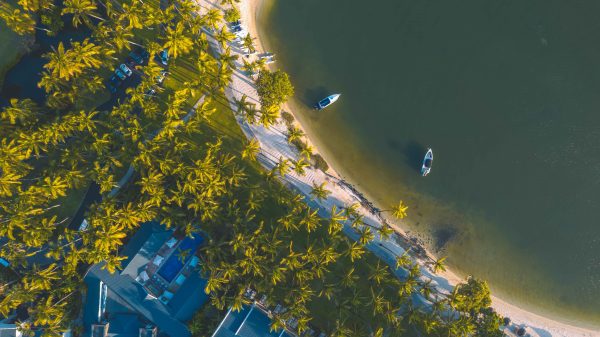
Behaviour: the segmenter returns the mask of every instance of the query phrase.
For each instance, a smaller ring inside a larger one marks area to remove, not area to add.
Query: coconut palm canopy
[[[45,63],[37,85],[46,93],[45,100],[13,99],[0,112],[0,234],[5,240],[0,249],[0,256],[10,262],[10,269],[3,268],[0,314],[7,316],[18,307],[28,309],[29,318],[23,329],[43,329],[49,337],[76,325],[83,274],[90,265],[103,262],[109,272],[116,272],[127,257],[119,254],[121,247],[143,222],[156,220],[189,235],[202,230],[210,240],[200,250],[203,276],[209,278],[205,291],[212,299],[210,308],[217,313],[251,303],[243,294],[249,287],[288,308],[273,318],[274,329],[293,317],[298,321],[297,331],[304,331],[310,324],[334,336],[397,335],[408,329],[431,335],[477,334],[484,330],[492,336],[497,332],[498,316],[486,310],[485,287],[469,287],[483,296],[465,296],[460,291],[448,298],[436,293],[411,260],[397,264],[406,271],[403,278],[394,277],[395,266],[387,266],[366,249],[380,229],[365,227],[358,214],[333,209],[331,219],[324,219],[304,203],[304,199],[284,187],[276,178],[293,170],[300,175],[314,158],[310,146],[302,146],[303,159],[293,162],[282,158],[273,172],[264,171],[257,163],[259,141],[246,139],[237,124],[226,93],[237,59],[229,51],[215,58],[209,40],[226,47],[233,37],[223,20],[222,11],[201,9],[193,0],[165,1],[95,0],[37,1],[19,0],[0,3],[0,16],[17,34],[27,34],[40,29],[60,37],[64,26],[89,27],[88,36],[79,41],[63,41],[44,51]],[[265,109],[259,113],[246,97],[234,104],[248,122],[261,122],[267,127],[279,120],[279,105],[294,93],[286,73],[261,70],[259,84]],[[146,61],[130,63],[131,77],[115,79],[115,70],[129,55],[144,56]],[[412,295],[421,292],[436,310],[426,310],[412,305]],[[312,195],[317,200],[327,199],[329,192],[324,185],[314,185]],[[358,239],[350,240],[342,229],[348,223]],[[394,213],[399,218],[405,217],[407,208],[402,203]],[[193,327],[199,322],[192,320],[189,328],[198,336],[209,334]],[[298,142],[303,134],[291,129],[290,142]],[[463,315],[446,317],[447,307]],[[169,74],[161,85],[156,81],[159,74]],[[79,230],[82,213],[88,225]],[[153,60],[164,53],[168,56],[158,63]],[[227,1],[224,11],[236,5]],[[252,38],[244,42],[251,49]],[[390,236],[388,227],[380,233]],[[112,98],[107,87],[116,92]]]

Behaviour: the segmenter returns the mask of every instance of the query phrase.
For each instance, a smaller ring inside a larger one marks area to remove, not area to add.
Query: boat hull
[[[429,148],[423,160],[421,171],[421,175],[423,176],[427,176],[431,171],[432,164],[433,160],[433,155],[432,150],[433,149]]]
[[[321,110],[331,105],[336,102],[341,95],[342,94],[333,94],[323,99],[315,104],[314,109],[319,110]]]

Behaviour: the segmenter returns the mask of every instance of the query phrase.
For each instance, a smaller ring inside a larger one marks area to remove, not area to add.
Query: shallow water
[[[282,68],[291,74],[296,90],[296,106],[303,124],[328,160],[347,178],[355,183],[385,208],[402,198],[411,208],[407,228],[428,235],[430,247],[449,257],[450,264],[462,272],[489,280],[494,291],[532,309],[569,321],[600,327],[600,226],[596,217],[600,210],[600,31],[599,1],[512,0],[508,1],[477,0],[451,1],[382,0],[372,7],[359,0],[283,0],[270,2],[271,8],[259,18]],[[331,107],[317,113],[308,108],[319,99],[331,93],[342,92],[342,98]],[[435,158],[431,175],[423,179],[418,173],[426,147],[433,147]]]

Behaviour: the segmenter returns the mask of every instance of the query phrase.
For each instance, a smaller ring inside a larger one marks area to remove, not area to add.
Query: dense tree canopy
[[[397,266],[388,267],[366,249],[377,233],[389,236],[389,228],[378,229],[366,226],[354,208],[331,210],[331,217],[324,219],[306,205],[304,197],[289,191],[274,176],[285,176],[292,169],[302,175],[308,164],[302,159],[292,162],[283,157],[272,172],[265,172],[256,161],[259,149],[258,140],[246,140],[235,122],[225,93],[237,61],[225,48],[218,58],[211,56],[208,40],[213,39],[226,48],[232,37],[219,10],[202,10],[193,0],[177,0],[161,8],[158,1],[20,0],[17,5],[0,4],[0,17],[19,34],[41,28],[59,36],[61,24],[38,17],[60,13],[64,26],[87,27],[91,31],[84,39],[60,42],[44,53],[45,62],[38,85],[46,94],[45,100],[14,99],[0,112],[0,235],[3,239],[0,254],[11,263],[10,277],[4,278],[0,294],[0,314],[6,316],[18,308],[27,309],[28,317],[23,326],[52,336],[73,326],[72,302],[81,297],[82,275],[91,264],[104,261],[109,271],[116,271],[125,257],[118,254],[124,242],[144,221],[157,220],[185,235],[202,230],[211,239],[200,251],[203,275],[209,279],[206,289],[216,309],[239,308],[250,301],[242,295],[248,287],[268,296],[270,304],[283,304],[288,310],[273,316],[273,328],[281,327],[291,318],[298,320],[296,330],[303,331],[311,325],[333,336],[382,336],[413,332],[422,335],[472,335],[497,328],[497,317],[489,308],[489,291],[483,283],[471,281],[448,297],[438,293],[420,272],[420,267],[405,255],[399,259]],[[250,123],[258,119],[267,126],[279,117],[279,106],[294,93],[286,73],[263,70],[256,81],[263,108],[261,114],[243,98],[237,103]],[[149,53],[149,62],[132,67],[139,83],[119,88],[125,95],[109,98],[105,84],[125,57],[142,46]],[[83,231],[73,220],[84,194],[99,191],[85,215],[88,225]],[[325,185],[314,185],[312,196],[321,200],[329,195]],[[153,60],[165,49],[169,59],[168,69]],[[344,225],[360,238],[355,242],[344,235]],[[165,70],[169,74],[163,86],[156,81]],[[419,295],[428,306],[418,306],[412,298]],[[407,208],[401,203],[395,211],[402,218]],[[201,27],[209,27],[214,33],[208,37]],[[289,138],[301,137],[298,131],[292,131]]]

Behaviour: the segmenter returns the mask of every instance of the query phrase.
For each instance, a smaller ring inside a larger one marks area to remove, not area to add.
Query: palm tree
[[[65,50],[64,46],[62,42],[60,42],[56,50],[53,47],[53,51],[43,56],[49,59],[48,63],[44,65],[44,68],[49,69],[53,75],[61,79],[68,80],[77,75],[81,73],[84,64],[79,63],[73,56],[74,56],[69,50]]]
[[[379,233],[382,239],[390,239],[392,236],[394,232],[394,231],[389,225],[383,224],[378,230]]]
[[[282,177],[283,177],[289,172],[290,168],[290,164],[289,160],[282,157],[281,156],[278,162],[274,167],[273,170],[278,172],[277,173]]]
[[[364,248],[361,244],[357,242],[353,242],[352,244],[348,243],[348,246],[345,255],[349,256],[352,262],[356,260],[361,258],[365,253],[366,252]]]
[[[235,7],[235,3],[239,3],[241,1],[239,0],[220,0],[220,5],[228,5],[233,7],[234,5]]]
[[[189,35],[185,30],[184,22],[178,22],[175,28],[168,26],[165,32],[163,48],[168,49],[169,56],[176,58],[179,56],[184,55],[190,52],[193,47],[193,41]]]
[[[293,166],[294,164],[293,170],[299,175],[304,176],[306,172],[306,168],[310,166],[310,164],[302,157],[295,161],[293,161]]]
[[[432,280],[431,279],[427,279],[425,282],[421,283],[421,286],[420,291],[428,301],[434,288],[431,283],[432,283]]]
[[[241,69],[248,74],[253,74],[257,72],[257,65],[253,62],[249,62],[244,59],[242,60],[243,64]]]
[[[93,0],[65,0],[63,4],[64,7],[62,11],[62,15],[69,14],[73,14],[72,23],[73,21],[73,26],[77,27],[82,22],[91,27],[91,23],[89,17],[95,18],[101,21],[105,21],[94,12],[97,8]]]
[[[406,217],[407,215],[407,211],[408,207],[404,205],[403,201],[401,199],[397,206],[394,206],[391,211],[392,211],[393,216],[398,219],[402,219]]]
[[[291,143],[295,140],[300,139],[305,134],[300,129],[296,127],[293,127],[288,129],[287,139],[289,143]]]
[[[374,239],[374,235],[371,231],[370,227],[365,226],[358,230],[359,235],[359,239],[358,240],[362,245],[366,245]]]
[[[321,220],[316,210],[311,211],[310,209],[307,209],[300,220],[300,225],[304,226],[307,232],[312,232],[316,230],[321,223]]]
[[[231,53],[231,49],[229,48],[225,48],[225,51],[219,55],[219,58],[222,63],[227,65],[228,66],[232,69],[237,69],[235,61],[237,61],[239,57],[238,55],[232,55]]]
[[[311,145],[305,144],[305,145],[301,150],[300,155],[304,156],[305,158],[310,159],[314,152],[314,151]]]
[[[243,41],[243,45],[245,49],[247,49],[249,54],[252,54],[256,52],[256,49],[254,45],[254,41],[255,39],[249,34],[248,34],[244,37]]]
[[[441,257],[443,258],[436,259],[432,264],[432,269],[433,273],[437,273],[441,271],[445,271],[446,269],[445,265],[445,261],[447,257]]]
[[[347,220],[348,219],[346,215],[341,211],[338,211],[336,205],[334,205],[331,210],[329,218],[329,223],[328,232],[331,236],[332,235],[339,233],[343,228],[343,222]]]
[[[222,21],[223,17],[222,15],[222,11],[212,8],[208,10],[206,14],[202,17],[206,23],[206,25],[210,27],[214,30],[218,30],[218,23]]]
[[[255,162],[256,158],[256,157],[260,150],[260,145],[259,141],[255,138],[252,138],[246,145],[242,152],[242,158],[245,159],[249,159]]]
[[[319,185],[315,183],[313,183],[313,185],[312,189],[310,193],[313,197],[319,201],[322,201],[326,199],[332,193],[326,189],[325,188],[325,184],[324,182]]]
[[[30,34],[34,32],[36,28],[36,22],[32,14],[24,12],[18,9],[12,9],[6,4],[0,4],[0,17],[6,24],[6,25],[16,33],[20,35]]]
[[[232,41],[235,37],[235,35],[229,31],[227,27],[223,26],[221,29],[216,32],[214,36],[217,41],[221,47],[221,48],[225,48],[228,42]]]
[[[404,253],[396,258],[396,268],[403,268],[409,266],[412,262],[412,260],[409,255],[405,252]]]
[[[376,266],[372,267],[371,268],[371,273],[369,276],[369,280],[374,281],[375,281],[377,285],[379,285],[386,279],[390,276],[390,275],[386,266],[382,266],[380,262],[378,260]]]
[[[259,122],[264,126],[267,128],[276,123],[280,115],[279,112],[279,107],[275,106],[270,106],[272,107],[263,107],[261,114],[259,117]]]
[[[14,125],[18,123],[24,125],[28,125],[36,122],[38,118],[39,114],[39,108],[33,100],[29,99],[24,99],[20,100],[14,98],[10,100],[10,106],[4,108],[0,113],[1,118],[8,121],[9,123]]]

